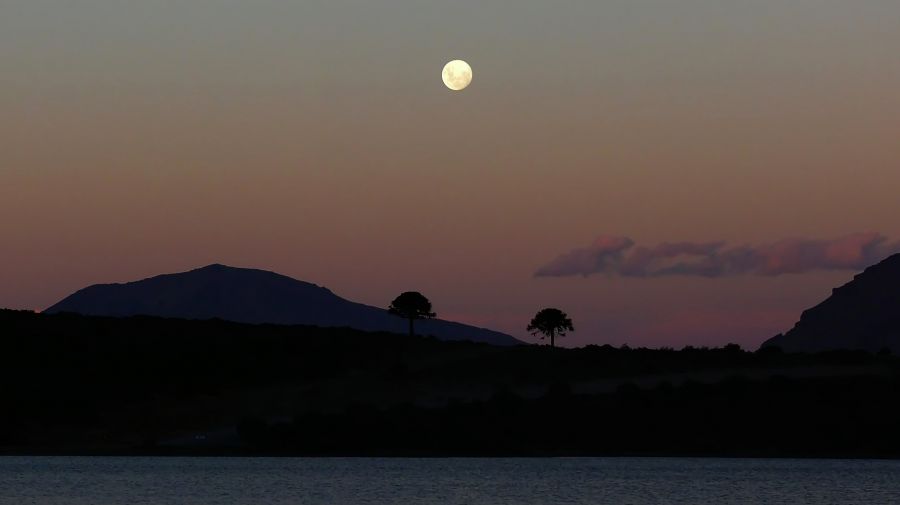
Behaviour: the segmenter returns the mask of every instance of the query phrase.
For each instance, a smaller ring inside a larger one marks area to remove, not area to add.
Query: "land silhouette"
[[[45,313],[71,312],[86,315],[121,317],[141,315],[200,320],[214,318],[252,324],[277,324],[346,327],[365,331],[406,332],[406,324],[386,309],[349,301],[336,295],[327,288],[268,271],[215,264],[186,272],[162,275],[123,284],[102,284],[85,287],[46,309]],[[428,318],[418,322],[421,332],[442,339],[469,340],[497,345],[514,345],[522,343],[513,337],[500,332],[449,321]]]
[[[874,352],[887,349],[896,353],[900,352],[900,254],[895,254],[881,262],[866,269],[845,285],[834,289],[830,297],[818,305],[804,312],[794,327],[786,333],[774,337],[764,342],[763,346],[776,346],[788,351],[814,352],[835,349],[862,349]]]
[[[894,256],[860,274],[821,305],[805,313],[795,329],[752,352],[731,343],[721,348],[643,349],[594,345],[576,349],[556,348],[554,338],[575,327],[561,309],[544,308],[530,321],[529,330],[549,337],[550,345],[497,345],[430,333],[435,312],[427,298],[416,292],[403,293],[386,309],[367,307],[393,322],[392,331],[365,331],[335,324],[307,325],[262,323],[259,318],[285,317],[292,305],[265,296],[283,292],[291,301],[323,297],[322,309],[343,301],[326,289],[266,272],[218,266],[129,284],[87,288],[43,313],[0,310],[0,374],[3,408],[0,418],[0,454],[369,455],[408,456],[485,455],[675,455],[847,457],[900,457],[900,359],[894,355],[900,256]],[[234,286],[257,287],[260,277],[280,288],[233,294]],[[811,352],[800,352],[811,339],[805,332],[824,335]],[[245,323],[217,316],[224,306],[230,319],[251,318]],[[150,308],[168,316],[134,315]]]
[[[217,320],[187,320],[137,316],[122,318],[0,310],[3,404],[0,420],[0,452],[7,454],[376,455],[528,455],[649,454],[900,457],[900,360],[891,354],[847,351],[787,354],[771,346],[753,353],[732,345],[717,349],[633,349],[602,346],[568,349],[545,346],[504,346],[338,328],[278,325],[253,325]]]

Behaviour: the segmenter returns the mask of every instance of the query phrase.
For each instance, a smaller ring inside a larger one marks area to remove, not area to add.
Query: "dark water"
[[[146,504],[338,504],[564,504],[735,503],[796,504],[863,503],[900,503],[900,461],[637,458],[472,459],[132,458],[0,457],[0,504],[63,504],[67,505]]]

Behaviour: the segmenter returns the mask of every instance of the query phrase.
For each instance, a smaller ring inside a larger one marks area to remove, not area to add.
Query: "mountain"
[[[774,337],[763,343],[763,347],[776,346],[786,351],[811,352],[840,349],[862,349],[874,352],[887,348],[895,352],[900,351],[900,254],[896,254],[854,276],[852,281],[834,290],[830,297],[818,305],[803,312],[799,321],[789,332]]]
[[[186,272],[163,275],[124,284],[98,284],[80,290],[45,310],[49,313],[72,312],[81,314],[120,317],[139,315],[189,319],[219,319],[254,324],[273,324],[348,327],[361,330],[403,333],[408,332],[408,323],[383,309],[346,300],[323,287],[264,270],[238,268],[215,264]],[[468,340],[499,345],[514,345],[523,343],[507,334],[454,322],[435,319],[416,322],[416,334],[431,335],[443,340]]]

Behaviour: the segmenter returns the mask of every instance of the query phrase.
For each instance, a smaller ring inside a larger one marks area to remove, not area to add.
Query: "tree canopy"
[[[555,338],[558,336],[565,336],[567,331],[575,331],[572,321],[565,312],[555,308],[544,308],[537,313],[531,321],[526,329],[534,335],[541,334],[541,340],[549,336],[551,348],[555,346]]]
[[[418,319],[430,319],[436,317],[436,313],[432,309],[432,304],[425,296],[418,292],[410,291],[403,293],[393,300],[388,309],[389,313],[402,317],[409,320],[409,332],[411,336],[414,335],[414,321]]]

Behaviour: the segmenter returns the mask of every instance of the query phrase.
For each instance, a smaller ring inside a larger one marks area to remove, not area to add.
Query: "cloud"
[[[549,263],[538,269],[535,276],[553,276],[557,277],[581,274],[586,276],[592,273],[607,271],[613,268],[622,261],[622,253],[633,246],[634,242],[626,237],[599,237],[588,247],[576,249],[561,255]]]
[[[561,255],[536,270],[535,277],[588,276],[594,274],[612,274],[627,277],[654,277],[678,275],[706,277],[720,277],[746,274],[768,276],[832,270],[860,270],[900,251],[900,242],[891,242],[882,234],[870,232],[861,232],[829,240],[807,239],[786,239],[774,243],[755,246],[747,245],[729,246],[724,242],[686,242],[664,243],[652,247],[638,246],[629,237],[613,236],[598,237],[589,247],[575,249]]]

